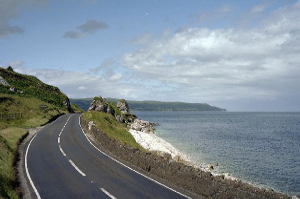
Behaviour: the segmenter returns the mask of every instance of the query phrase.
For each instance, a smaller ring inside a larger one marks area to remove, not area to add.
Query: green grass
[[[67,98],[67,96],[63,93],[56,87],[54,86],[48,85],[44,83],[34,76],[26,75],[22,74],[2,68],[0,66],[0,76],[1,76],[9,83],[11,87],[16,87],[19,92],[12,92],[9,90],[9,86],[3,86],[1,83],[0,88],[0,93],[11,94],[20,96],[25,97],[29,97],[38,99],[66,110],[66,105],[65,107],[64,102]]]
[[[22,118],[5,121],[0,121],[0,198],[19,198],[19,192],[17,189],[17,179],[14,166],[14,162],[16,155],[19,140],[28,132],[27,128],[35,127],[40,126],[46,123],[54,117],[64,113],[67,113],[66,109],[61,108],[57,108],[55,105],[47,103],[35,98],[21,97],[16,95],[4,94],[0,94],[0,113],[4,114],[11,113],[22,113]],[[40,109],[40,105],[47,105],[47,108]]]
[[[126,128],[126,124],[118,122],[111,114],[109,114],[101,112],[93,111],[89,111],[91,112],[86,112],[83,114],[83,118],[88,121],[94,121],[95,125],[99,129],[109,137],[110,137],[126,145],[128,145],[139,149],[144,151],[146,149],[144,149],[138,144],[136,142],[132,135],[128,132]]]
[[[14,167],[14,162],[16,155],[19,140],[27,133],[27,130],[20,128],[15,127],[12,127],[1,130],[0,131],[0,198],[19,198],[19,193],[16,189],[17,182],[16,175]]]
[[[22,113],[22,119],[11,120],[5,121],[0,122],[0,129],[2,129],[13,126],[17,127],[28,128],[39,126],[44,124],[48,122],[52,118],[58,115],[63,114],[68,112],[64,109],[60,109],[51,104],[42,101],[34,98],[18,97],[20,96],[5,94],[0,94],[0,113],[4,114],[9,113]],[[40,109],[40,105],[47,105],[48,108]]]

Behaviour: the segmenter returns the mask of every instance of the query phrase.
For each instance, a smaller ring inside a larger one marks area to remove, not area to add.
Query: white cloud
[[[118,80],[122,78],[122,74],[118,73],[117,73],[113,75],[109,78],[109,79],[113,81]]]
[[[153,95],[153,92],[155,92],[157,96],[162,96],[161,93],[171,92],[172,88],[161,86],[157,87],[157,83],[153,82],[149,84],[148,80],[142,79],[137,78],[139,77],[132,77],[130,74],[123,78],[123,74],[117,73],[107,78],[105,75],[101,76],[92,75],[87,72],[77,71],[52,70],[50,69],[31,69],[26,67],[23,62],[22,67],[14,68],[16,72],[35,76],[45,83],[56,86],[63,92],[71,98],[78,98],[93,97],[98,95],[102,95],[104,97],[112,97],[128,99],[143,100],[149,99],[149,96]],[[122,82],[118,81],[122,79]]]
[[[79,86],[78,89],[80,91],[86,90],[87,88],[83,86]]]
[[[123,61],[123,65],[145,77],[150,77],[167,84],[175,84],[179,87],[177,94],[180,93],[191,101],[197,101],[202,98],[208,101],[215,101],[223,99],[245,100],[246,99],[273,100],[288,95],[294,98],[300,99],[299,89],[294,85],[300,85],[300,70],[299,66],[300,62],[300,20],[300,8],[299,2],[291,6],[280,9],[264,20],[258,27],[250,29],[220,29],[188,28],[176,33],[167,39],[156,40],[152,39],[137,50],[133,52],[124,54]],[[269,4],[262,4],[252,9],[253,12],[262,12]]]

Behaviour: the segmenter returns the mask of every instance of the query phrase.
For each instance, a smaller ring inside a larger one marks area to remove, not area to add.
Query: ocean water
[[[269,113],[235,112],[147,112],[137,111],[136,114],[141,119],[157,123],[156,130],[156,134],[190,157],[191,160],[194,164],[201,165],[213,164],[217,162],[219,166],[215,167],[215,172],[220,173],[228,173],[232,176],[261,187],[269,188],[289,194],[294,195],[300,194],[300,113]]]

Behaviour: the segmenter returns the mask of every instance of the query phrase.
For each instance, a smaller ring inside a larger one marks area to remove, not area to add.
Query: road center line
[[[74,164],[72,160],[68,160],[71,164],[82,176],[86,176],[86,174],[81,171],[75,164],[75,162]]]
[[[103,188],[101,188],[99,189],[112,199],[118,199],[115,197]]]
[[[64,130],[64,129],[66,126],[71,116],[67,119],[67,120],[59,134],[58,139],[58,145],[60,150],[64,157],[65,156],[66,158],[66,154],[63,150],[60,143],[60,137]],[[68,160],[73,167],[83,176],[86,176],[86,174],[81,171],[75,164],[72,160],[68,159]]]

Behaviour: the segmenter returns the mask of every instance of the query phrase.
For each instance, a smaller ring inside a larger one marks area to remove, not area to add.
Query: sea
[[[226,174],[259,187],[270,189],[291,195],[300,195],[300,113],[250,112],[206,112],[192,111],[166,112],[136,111],[138,118],[157,123],[155,134],[168,142],[183,153],[188,156],[192,163],[198,166],[212,165],[219,164],[214,167],[213,172],[220,174]]]

